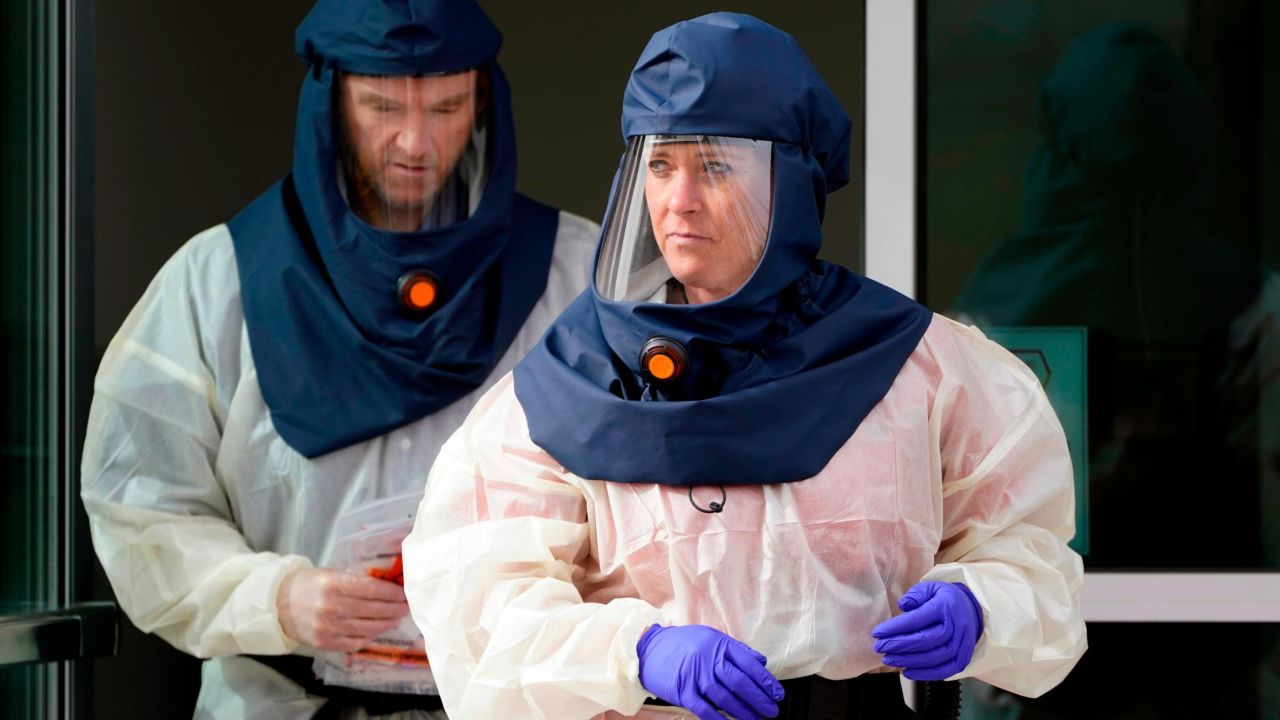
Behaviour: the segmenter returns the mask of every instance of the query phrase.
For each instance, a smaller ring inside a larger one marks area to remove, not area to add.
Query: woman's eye
[[[656,176],[662,177],[670,172],[670,165],[666,161],[660,160],[653,160],[648,163],[649,171]]]
[[[723,175],[731,173],[733,169],[729,164],[718,161],[709,161],[703,164],[707,173],[713,175]]]

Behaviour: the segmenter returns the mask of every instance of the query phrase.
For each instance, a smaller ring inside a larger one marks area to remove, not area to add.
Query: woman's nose
[[[697,180],[685,173],[678,173],[673,181],[668,198],[667,206],[669,211],[679,214],[685,214],[696,212],[701,209],[702,189]]]

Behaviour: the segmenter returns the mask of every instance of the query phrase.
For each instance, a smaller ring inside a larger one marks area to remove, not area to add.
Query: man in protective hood
[[[451,718],[687,717],[908,718],[896,671],[923,681],[971,676],[1025,695],[1041,695],[1064,678],[1087,647],[1079,603],[1083,563],[1067,544],[1074,531],[1072,474],[1064,433],[1035,377],[1020,361],[981,335],[843,267],[817,260],[826,195],[849,180],[851,121],[792,37],[750,16],[718,12],[660,30],[642,53],[625,91],[622,124],[627,146],[614,184],[590,288],[557,319],[539,345],[484,397],[437,457],[413,531],[404,543],[406,591]]]
[[[386,567],[363,568],[373,537],[394,557],[438,449],[488,387],[511,369],[579,291],[597,229],[592,223],[531,201],[515,192],[515,147],[508,84],[495,59],[502,38],[481,9],[469,0],[320,0],[297,30],[297,51],[310,67],[301,88],[292,171],[230,221],[195,236],[164,266],[111,343],[99,369],[83,459],[83,494],[98,555],[130,620],[205,662],[196,717],[277,718],[440,711],[419,644],[414,668],[400,667],[414,648],[394,647],[371,659],[372,640],[412,624],[392,557],[380,559]],[[313,656],[338,657],[329,684],[318,683]]]

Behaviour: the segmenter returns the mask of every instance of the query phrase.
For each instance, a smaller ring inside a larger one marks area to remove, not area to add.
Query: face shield
[[[338,129],[340,148],[340,185],[348,205],[364,220],[378,228],[406,232],[430,229],[467,219],[481,201],[486,177],[484,119],[488,102],[488,73],[482,68],[444,75],[402,76],[341,75],[338,93]]]
[[[701,304],[721,299],[735,293],[750,277],[763,255],[770,228],[772,205],[772,144],[768,141],[705,135],[649,135],[630,138],[595,272],[596,291],[609,301]]]

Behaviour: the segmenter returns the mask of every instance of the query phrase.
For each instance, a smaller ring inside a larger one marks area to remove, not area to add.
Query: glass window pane
[[[1062,0],[952,0],[924,2],[923,300],[935,309],[976,323],[1002,339],[1014,328],[1033,335],[1051,328],[1084,328],[1085,373],[1076,400],[1083,408],[1069,433],[1081,460],[1088,568],[1254,568],[1280,565],[1280,282],[1276,211],[1280,177],[1277,155],[1276,43],[1264,47],[1264,36],[1277,32],[1280,10],[1271,3],[1152,0],[1085,2]]]
[[[0,613],[46,610],[55,599],[57,563],[49,561],[57,549],[47,528],[53,468],[50,453],[52,382],[55,340],[51,303],[51,204],[48,188],[53,145],[48,111],[47,38],[40,30],[49,20],[44,3],[11,3],[3,6],[4,29],[3,98],[0,169],[0,315],[3,349],[0,353],[0,397],[4,398],[0,427],[0,563]]]
[[[53,97],[56,90],[57,4],[52,2],[5,3],[0,10],[3,56],[0,65],[0,219],[0,392],[4,407],[0,419],[0,616],[50,610],[60,603],[62,565],[58,537],[62,494],[57,459],[58,339],[56,280],[56,201],[52,192],[57,144]],[[0,667],[0,716],[33,719],[60,716],[59,704],[55,697],[65,665],[44,664]]]

